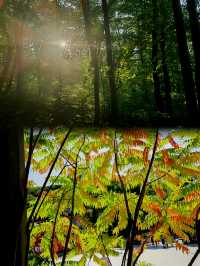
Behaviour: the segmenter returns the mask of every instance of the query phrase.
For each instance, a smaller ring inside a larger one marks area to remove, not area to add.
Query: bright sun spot
[[[52,41],[48,43],[51,45],[56,46],[64,48],[66,45],[66,41],[62,40],[57,40],[59,41]]]
[[[64,41],[60,41],[59,44],[61,47],[65,47],[66,46],[66,42]]]

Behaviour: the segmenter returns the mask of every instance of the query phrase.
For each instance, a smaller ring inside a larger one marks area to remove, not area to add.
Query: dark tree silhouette
[[[180,59],[181,68],[183,80],[183,85],[185,93],[185,98],[187,107],[190,117],[194,119],[197,118],[197,102],[195,92],[195,84],[193,78],[192,68],[191,65],[189,52],[187,43],[186,32],[185,30],[183,17],[182,10],[180,2],[180,0],[172,0],[172,5],[174,17],[176,31],[177,39],[178,50]]]
[[[154,90],[154,94],[156,106],[158,111],[163,112],[164,110],[164,105],[163,100],[161,94],[161,90],[160,77],[158,67],[158,38],[157,29],[158,25],[157,21],[158,15],[158,9],[157,0],[152,0],[153,16],[152,35],[152,64],[153,72]]]
[[[23,225],[22,221],[24,201],[25,189],[25,174],[24,157],[23,134],[23,130],[13,126],[12,128],[6,128],[0,129],[1,148],[1,156],[0,154],[2,184],[3,188],[6,198],[2,198],[2,202],[5,207],[4,214],[4,219],[2,219],[3,225],[2,244],[3,242],[1,264],[8,266],[19,265],[23,266],[23,262],[22,264],[24,253],[24,250],[20,250],[25,240],[25,234],[23,234]],[[12,226],[10,226],[10,221],[12,221]]]
[[[189,15],[190,24],[192,41],[194,54],[195,64],[195,80],[197,93],[198,101],[198,106],[200,110],[200,28],[198,14],[197,9],[196,0],[187,0],[187,7]]]
[[[84,20],[86,36],[90,51],[91,57],[91,65],[93,69],[93,73],[94,77],[93,76],[94,90],[94,106],[95,110],[94,119],[94,123],[97,125],[99,123],[100,119],[100,101],[99,97],[100,87],[99,66],[98,57],[98,51],[97,44],[94,39],[93,41],[92,35],[92,31],[91,14],[89,0],[82,0],[82,7]]]
[[[113,57],[112,48],[112,43],[110,29],[110,24],[108,10],[107,0],[102,0],[102,1],[103,22],[105,35],[106,47],[107,60],[108,70],[108,75],[110,92],[111,100],[111,107],[110,122],[111,120],[113,124],[114,123],[117,121],[118,115],[118,101],[116,84],[115,79],[115,74]]]
[[[171,84],[170,79],[168,66],[167,62],[166,49],[166,26],[165,22],[166,17],[165,12],[166,12],[164,4],[163,0],[162,2],[161,0],[160,5],[161,20],[160,25],[160,44],[161,56],[161,60],[163,75],[164,84],[165,94],[165,112],[172,114],[172,104],[171,93],[172,89],[171,88]],[[152,0],[154,1],[156,0]]]

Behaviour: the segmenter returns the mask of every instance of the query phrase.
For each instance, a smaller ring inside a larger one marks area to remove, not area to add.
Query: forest
[[[79,125],[88,126],[96,125],[101,126],[157,126],[175,126],[179,125],[188,126],[198,126],[198,122],[200,94],[200,55],[199,1],[195,0],[182,1],[174,0],[95,1],[83,0],[79,1],[73,0],[15,0],[0,0],[0,48],[1,120],[20,123],[28,126],[32,125],[53,126],[67,123],[72,120]]]
[[[147,252],[157,250],[157,254],[163,254],[171,250],[178,256],[170,256],[174,264],[180,253],[187,259],[174,266],[195,266],[199,264],[200,254],[200,63],[200,2],[196,0],[14,0],[0,0],[0,132],[1,220],[3,224],[1,228],[1,239],[2,245],[0,262],[1,266],[63,266],[67,265],[136,266],[164,266],[152,264],[151,255],[144,256]],[[116,265],[115,258],[120,262]]]

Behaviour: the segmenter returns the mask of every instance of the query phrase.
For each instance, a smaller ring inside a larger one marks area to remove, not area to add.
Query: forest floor
[[[175,247],[164,248],[160,245],[157,247],[150,245],[144,252],[141,257],[139,261],[144,261],[152,264],[152,266],[187,266],[190,260],[194,254],[197,248],[197,247],[193,246],[189,246],[190,252],[189,254],[182,253],[179,249],[177,251]],[[121,254],[118,256],[110,256],[110,260],[112,264],[112,266],[121,266],[121,263],[123,255],[123,250],[121,249],[117,249],[117,251]],[[200,255],[196,260],[193,266],[199,266],[200,264]],[[97,266],[97,264],[92,261],[88,262],[87,266]],[[81,256],[77,256],[73,259],[75,260],[79,260]]]

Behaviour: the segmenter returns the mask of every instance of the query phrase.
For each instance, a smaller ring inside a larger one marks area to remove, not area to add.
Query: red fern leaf
[[[169,166],[173,164],[175,162],[173,160],[169,158],[169,155],[167,150],[162,150],[163,159],[165,164]]]
[[[171,135],[170,137],[169,135],[168,140],[169,138],[169,142],[175,149],[178,148],[179,148],[179,146],[174,140]]]
[[[155,190],[155,191],[157,195],[158,196],[162,199],[164,199],[166,195],[165,191],[160,187],[156,187]]]
[[[147,165],[148,163],[148,156],[149,150],[146,146],[143,152],[143,157],[144,165]]]
[[[185,201],[190,201],[194,199],[196,199],[200,197],[200,191],[194,191],[185,196]]]
[[[179,170],[184,174],[190,175],[193,176],[191,175],[196,176],[200,176],[200,170],[196,169],[187,168],[185,167],[184,169],[184,167]]]
[[[176,241],[175,243],[176,247],[176,249],[178,249],[182,251],[184,253],[189,254],[189,252],[190,252],[188,247]]]
[[[141,140],[133,140],[132,145],[135,146],[141,146],[145,144],[145,142]]]
[[[149,208],[159,216],[161,217],[162,215],[160,207],[157,203],[151,203],[149,206]]]

